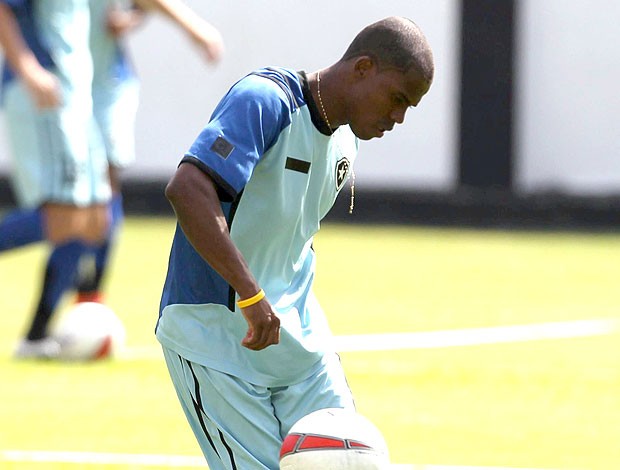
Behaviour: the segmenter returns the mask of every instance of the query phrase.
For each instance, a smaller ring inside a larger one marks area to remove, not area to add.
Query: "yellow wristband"
[[[239,300],[237,301],[237,305],[242,309],[253,305],[257,303],[262,300],[265,296],[265,293],[263,289],[260,289],[258,293],[251,297],[243,300]]]

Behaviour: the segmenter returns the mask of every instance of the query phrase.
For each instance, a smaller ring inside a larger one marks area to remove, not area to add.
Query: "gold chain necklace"
[[[323,117],[331,132],[333,132],[332,127],[328,118],[322,99],[320,89],[320,71],[317,71],[317,94]],[[355,190],[355,174],[353,168],[351,168],[350,187],[351,194],[350,201],[349,214],[352,214],[354,208]]]
[[[322,100],[320,88],[320,71],[318,71],[317,74],[317,93],[320,105],[324,119],[330,130],[331,131],[332,131],[332,127],[329,120]]]

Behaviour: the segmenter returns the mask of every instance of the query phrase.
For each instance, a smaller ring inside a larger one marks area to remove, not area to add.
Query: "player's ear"
[[[361,78],[366,76],[370,72],[374,70],[377,66],[375,59],[370,56],[366,55],[365,56],[361,56],[356,59],[354,65],[354,70],[357,76]]]

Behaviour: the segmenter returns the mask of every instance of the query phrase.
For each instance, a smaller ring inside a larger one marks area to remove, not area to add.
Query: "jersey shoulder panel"
[[[243,190],[260,158],[278,141],[280,134],[292,123],[292,117],[304,103],[300,85],[294,72],[284,69],[266,68],[249,74],[233,85],[215,109],[209,122],[203,129],[184,157],[197,159],[210,176],[223,183],[221,187],[231,201]]]

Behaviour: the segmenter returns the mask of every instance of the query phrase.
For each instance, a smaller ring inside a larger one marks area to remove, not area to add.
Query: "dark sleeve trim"
[[[235,200],[237,196],[237,191],[218,174],[203,162],[194,156],[190,155],[185,155],[179,164],[189,163],[195,166],[212,179],[217,188],[218,196],[222,202],[231,202]]]

